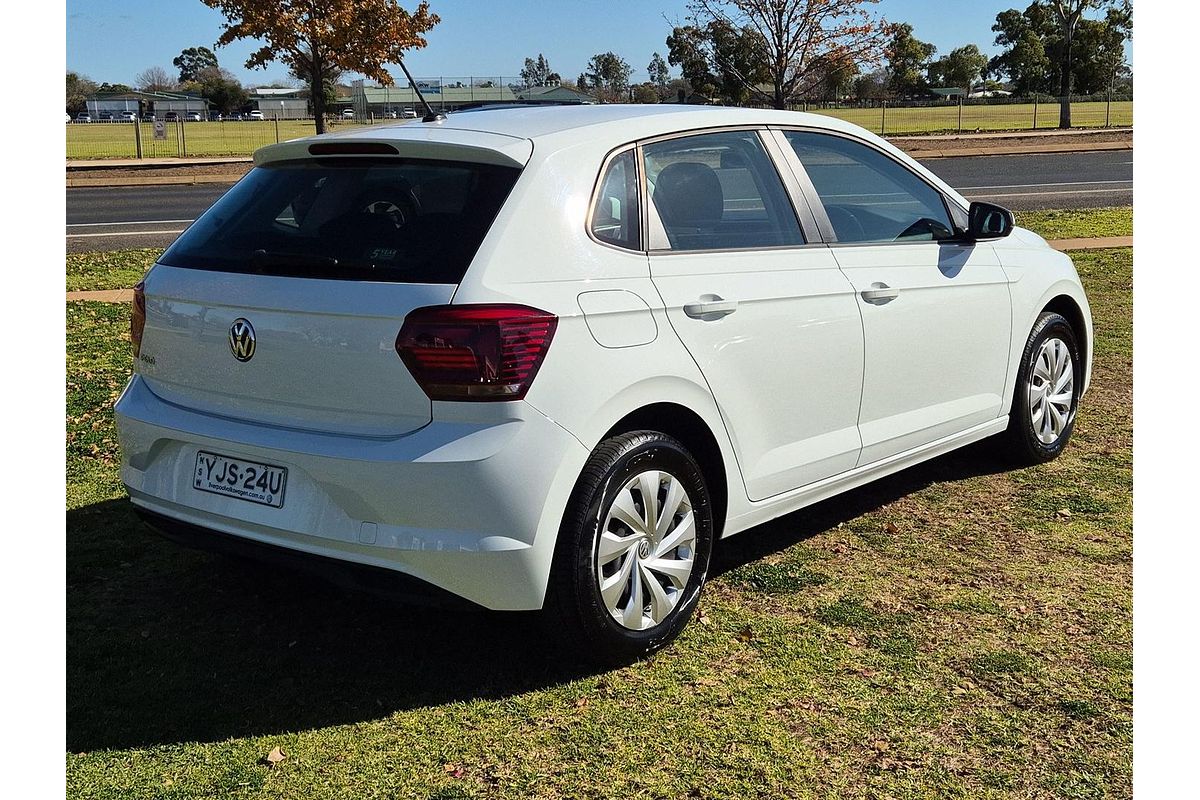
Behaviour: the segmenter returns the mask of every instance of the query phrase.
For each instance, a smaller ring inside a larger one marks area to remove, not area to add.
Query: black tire
[[[1083,379],[1083,364],[1076,335],[1069,321],[1058,313],[1043,312],[1038,318],[1029,335],[1021,358],[1010,411],[1009,425],[1001,440],[1005,454],[1017,465],[1034,465],[1044,463],[1057,458],[1066,446],[1073,431]],[[1067,346],[1071,356],[1073,372],[1071,405],[1065,426],[1053,443],[1043,442],[1037,434],[1029,401],[1029,393],[1037,380],[1034,376],[1034,361],[1046,341],[1055,337]]]
[[[702,472],[694,458],[679,441],[662,433],[642,430],[623,434],[604,440],[593,451],[576,484],[564,516],[556,546],[545,608],[546,621],[555,637],[566,638],[575,651],[589,661],[604,665],[625,664],[653,653],[673,640],[688,622],[698,602],[707,576],[713,541],[712,505]],[[601,527],[613,501],[627,481],[650,468],[670,473],[688,493],[695,522],[695,541],[692,571],[673,610],[658,624],[642,631],[622,626],[606,608],[598,585],[596,561]]]

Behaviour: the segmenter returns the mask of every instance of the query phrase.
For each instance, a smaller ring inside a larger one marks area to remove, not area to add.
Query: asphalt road
[[[924,161],[927,166],[971,200],[991,200],[1016,211],[1058,208],[1077,208],[1132,205],[1132,150],[1037,155],[956,157]],[[228,189],[228,184],[204,184],[193,186],[158,186],[67,189],[66,239],[68,252],[166,246],[192,221]]]

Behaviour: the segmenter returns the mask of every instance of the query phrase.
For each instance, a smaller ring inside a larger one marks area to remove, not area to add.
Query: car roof
[[[566,145],[581,138],[606,138],[615,144],[694,129],[723,126],[756,125],[795,125],[861,133],[862,128],[828,116],[800,112],[730,107],[674,105],[611,104],[607,105],[531,106],[454,112],[440,122],[392,125],[378,125],[366,130],[334,133],[328,136],[382,140],[428,138],[432,129],[454,130],[529,139],[540,145],[556,141]]]

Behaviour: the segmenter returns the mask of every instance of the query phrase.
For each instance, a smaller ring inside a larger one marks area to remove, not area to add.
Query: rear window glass
[[[339,279],[423,283],[459,283],[518,176],[520,169],[485,164],[396,158],[372,160],[358,158],[291,161],[257,167],[207,211],[160,257],[160,263],[172,266],[231,272]]]

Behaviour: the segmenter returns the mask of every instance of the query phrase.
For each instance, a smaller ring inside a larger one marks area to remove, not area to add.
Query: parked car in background
[[[524,108],[455,115],[453,126],[415,123],[291,141],[259,149],[254,169],[177,238],[135,290],[132,327],[134,374],[115,405],[124,481],[134,507],[157,529],[195,545],[306,560],[340,575],[354,566],[502,610],[546,610],[554,635],[603,661],[633,660],[667,644],[685,626],[698,603],[717,541],[978,440],[995,436],[1016,464],[1054,460],[1066,447],[1091,371],[1093,332],[1088,302],[1072,262],[998,206],[967,200],[920,163],[861,127],[822,115],[738,108],[606,105]]]
[[[410,108],[408,108],[403,110],[401,114],[402,118],[409,119],[416,119],[418,115],[417,115],[416,111]]]
[[[187,112],[186,117],[187,121],[199,122],[205,120],[201,113],[197,112]]]
[[[72,119],[70,114],[66,113],[65,115],[67,124],[71,123]]]
[[[179,121],[179,116],[178,112],[172,111],[168,111],[163,115],[163,120],[168,122]]]
[[[224,118],[222,114],[218,112],[209,112],[208,117],[208,121],[216,121],[218,122],[223,121]]]
[[[80,112],[75,116],[74,121],[77,123],[88,123],[92,122],[92,116],[87,112]]]
[[[130,111],[126,111],[120,113],[120,120],[126,122],[133,122],[137,120],[137,116],[136,112]]]
[[[110,122],[114,121],[114,115],[109,112],[103,112],[99,114],[98,120],[101,122]]]
[[[248,114],[248,120],[264,120],[265,118],[263,112],[260,110],[251,110]]]
[[[342,111],[341,116],[342,119],[355,119],[355,114],[353,110],[348,108]]]
[[[152,113],[144,113],[140,119],[144,122],[152,122],[156,121],[156,115]]]

